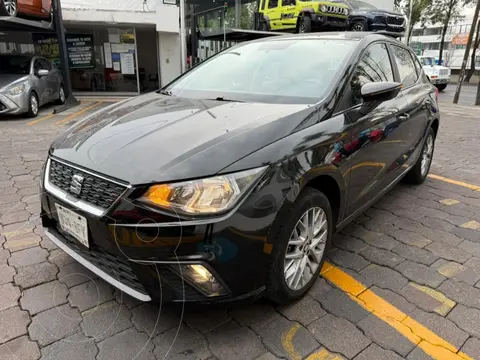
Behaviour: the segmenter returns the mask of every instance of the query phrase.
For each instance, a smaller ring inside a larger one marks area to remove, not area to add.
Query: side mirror
[[[49,70],[43,69],[41,69],[37,71],[37,75],[40,77],[47,76],[49,74]]]
[[[383,102],[393,99],[397,96],[401,89],[403,85],[401,83],[393,82],[374,82],[365,84],[361,88],[361,95],[363,99],[364,103],[360,109],[360,114],[365,115],[376,108]]]

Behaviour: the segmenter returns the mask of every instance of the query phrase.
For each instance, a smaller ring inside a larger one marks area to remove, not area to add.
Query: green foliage
[[[470,4],[476,0],[434,0],[428,8],[425,14],[425,20],[431,23],[440,23],[447,27],[450,22],[455,23],[463,18],[463,15],[461,14],[463,7]]]

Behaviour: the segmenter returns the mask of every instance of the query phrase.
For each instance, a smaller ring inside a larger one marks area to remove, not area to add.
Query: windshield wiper
[[[208,100],[220,101],[229,102],[245,102],[243,101],[237,100],[226,98],[222,96],[220,96],[213,99],[205,99]]]

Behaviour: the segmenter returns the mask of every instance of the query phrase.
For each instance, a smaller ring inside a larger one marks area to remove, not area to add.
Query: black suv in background
[[[348,22],[348,30],[355,31],[376,31],[381,30],[401,33],[405,31],[405,18],[403,14],[379,9],[372,5],[363,1],[351,0],[344,0],[342,1],[351,7]]]

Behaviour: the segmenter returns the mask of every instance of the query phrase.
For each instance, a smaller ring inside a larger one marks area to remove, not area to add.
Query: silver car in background
[[[55,101],[62,105],[65,101],[65,94],[63,85],[61,72],[48,60],[39,56],[6,54],[0,56],[0,115],[9,114],[26,114],[31,117],[36,117],[39,111],[39,107],[51,102]]]

